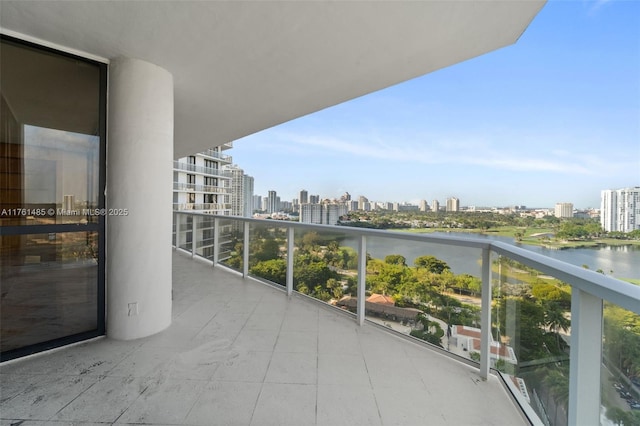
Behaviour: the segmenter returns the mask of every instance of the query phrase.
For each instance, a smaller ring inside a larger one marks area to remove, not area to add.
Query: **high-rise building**
[[[221,152],[232,148],[232,144],[228,143],[193,155],[181,158],[174,162],[173,173],[173,207],[174,211],[188,210],[221,215],[232,215],[231,196],[231,187],[232,177],[231,172],[224,169],[232,162],[232,157]]]
[[[343,203],[332,203],[314,204],[309,203],[305,204],[302,204],[300,213],[299,220],[302,223],[324,224],[333,225],[337,224],[341,216],[347,214],[347,205]]]
[[[460,210],[460,206],[459,199],[455,197],[451,197],[446,199],[446,211],[449,212],[457,212]]]
[[[309,202],[308,197],[308,191],[303,189],[299,192],[299,204],[305,204]]]
[[[244,186],[243,200],[244,208],[243,217],[251,217],[255,209],[254,202],[254,177],[244,174],[243,176]]]
[[[254,211],[263,209],[262,197],[259,195],[253,195],[253,206],[252,210]]]
[[[369,204],[369,200],[364,196],[359,196],[358,203],[358,209],[360,210],[367,211],[367,209],[365,209],[366,205],[364,204]],[[369,208],[368,210],[370,210],[370,205]]]
[[[318,204],[320,201],[320,196],[318,195],[310,195],[309,198],[309,203],[314,204]]]
[[[629,232],[640,229],[640,187],[627,188],[615,190],[605,190],[601,191],[601,204],[600,219],[602,228],[608,232],[614,231],[623,232]]]
[[[440,208],[440,204],[439,201],[434,199],[432,202],[432,211],[437,212],[438,212]]]
[[[225,167],[225,170],[229,171],[231,178],[231,193],[230,197],[231,201],[231,215],[236,216],[244,216],[243,211],[244,205],[243,201],[244,191],[244,184],[243,180],[244,170],[235,165]]]
[[[266,207],[267,213],[270,214],[278,212],[280,209],[279,202],[279,198],[274,190],[268,191],[268,193]]]
[[[573,217],[573,204],[571,203],[564,202],[562,203],[556,203],[555,206],[554,212],[554,216],[558,218],[569,218]]]
[[[299,219],[300,222],[303,223],[322,224],[322,204],[315,204],[307,203],[305,204],[301,204]]]
[[[429,206],[426,200],[420,200],[419,206],[419,210],[422,212],[425,212],[429,210]]]
[[[229,172],[231,176],[231,193],[230,197],[231,201],[231,215],[247,217],[251,217],[253,213],[253,189],[254,181],[253,177],[246,175],[243,170],[236,165],[225,166],[225,170]]]

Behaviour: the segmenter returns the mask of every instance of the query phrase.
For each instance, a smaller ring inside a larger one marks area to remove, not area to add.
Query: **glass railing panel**
[[[392,238],[367,237],[367,262],[365,315],[367,319],[404,334],[408,334],[444,349],[469,357],[467,351],[457,347],[453,334],[457,326],[469,328],[473,333],[480,330],[481,249],[457,247]],[[351,237],[344,243],[358,250],[358,239]]]
[[[237,219],[223,217],[225,218],[219,218],[218,240],[218,263],[225,263],[231,256],[233,249],[232,242],[233,244],[232,235],[234,226],[237,222]],[[213,261],[213,246],[208,253],[211,257],[209,258]]]
[[[603,313],[603,359],[601,377],[601,425],[640,425],[640,315],[622,308],[611,303],[605,302]]]
[[[175,247],[185,250],[190,251],[192,250],[192,241],[193,237],[192,228],[193,220],[194,216],[189,214],[176,214],[174,217],[174,225],[176,228]]]
[[[293,278],[293,289],[299,292],[335,306],[354,312],[357,294],[357,271],[358,259],[356,250],[343,244],[347,235],[336,230],[329,231],[312,229],[308,230],[299,228],[295,230],[294,247]]]
[[[491,367],[497,369],[522,405],[528,405],[530,412],[535,413],[542,423],[553,426],[565,426],[568,420],[570,338],[571,330],[571,287],[556,278],[542,273],[505,256],[492,256],[492,284],[493,288],[492,321]]]
[[[237,219],[225,219],[221,221],[221,250],[219,258],[219,263],[225,266],[233,269],[237,271],[243,271],[244,263],[244,221]]]
[[[194,254],[209,260],[213,260],[214,234],[215,234],[214,225],[214,219],[212,216],[198,215],[194,215],[192,223],[194,224],[194,228],[192,230],[192,235],[194,235],[195,245],[195,252]]]
[[[249,274],[256,277],[284,286],[286,285],[286,248],[287,244],[286,239],[287,232],[285,227],[281,225],[276,221],[272,221],[266,224],[252,222],[250,227],[249,250]]]

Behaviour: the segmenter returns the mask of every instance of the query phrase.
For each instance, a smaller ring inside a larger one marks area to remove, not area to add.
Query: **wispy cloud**
[[[297,151],[302,145],[308,150],[315,148],[313,155],[320,153],[327,155],[332,153],[364,159],[377,159],[398,162],[428,164],[470,165],[502,170],[517,171],[533,171],[589,175],[602,171],[608,164],[591,155],[581,155],[564,151],[555,151],[543,154],[515,152],[507,146],[498,146],[483,140],[459,140],[449,139],[423,143],[404,142],[400,143],[384,143],[376,140],[363,142],[319,135],[306,135],[291,133],[279,133],[278,139]]]
[[[595,15],[601,8],[613,2],[613,0],[597,0],[593,1],[588,1],[587,3],[591,5],[588,12],[591,16]]]

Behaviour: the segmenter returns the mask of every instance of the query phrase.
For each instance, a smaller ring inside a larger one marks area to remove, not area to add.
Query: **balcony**
[[[232,206],[228,203],[173,203],[173,211],[201,211],[222,212],[226,210],[230,211]]]
[[[147,338],[124,342],[105,338],[2,365],[2,399],[0,417],[4,420],[165,424],[311,425],[450,424],[524,424],[523,418],[495,377],[483,382],[473,368],[391,334],[370,323],[361,327],[349,316],[299,295],[288,297],[284,291],[240,276],[222,268],[213,268],[176,252],[173,259],[174,302],[172,326],[164,332]]]
[[[165,424],[350,424],[599,424],[600,406],[612,383],[600,373],[605,364],[600,342],[609,337],[603,329],[603,300],[638,315],[640,308],[640,291],[636,286],[543,257],[506,244],[480,240],[393,233],[370,230],[181,213],[176,213],[173,266],[173,325],[158,335],[127,342],[102,339],[2,365],[1,419],[12,420]],[[439,348],[405,334],[393,315],[381,316],[365,297],[367,258],[367,248],[384,238],[405,245],[416,244],[439,256],[450,249],[457,257],[474,252],[480,259],[482,289],[477,327],[455,328],[456,336],[442,338],[446,348]],[[518,283],[502,282],[508,263],[500,259],[509,259],[559,279],[571,286],[571,328],[562,335],[567,341],[566,356],[547,356],[526,363],[500,348],[515,346],[523,316],[513,316],[518,307],[509,305],[502,312],[489,309],[497,287],[505,287],[510,294],[517,294]],[[313,231],[325,237],[345,236],[358,239],[354,314],[293,291],[294,282],[299,281],[291,254],[301,250],[305,234]],[[268,283],[248,270],[257,253],[250,250],[237,251],[239,241],[248,248],[274,234],[284,239],[276,256],[287,264],[282,285]],[[527,391],[536,387],[526,380],[516,381],[518,372],[543,364],[550,375],[568,364],[569,377],[567,403],[553,402],[556,397]],[[459,350],[465,330],[479,331],[477,350],[472,343]],[[213,250],[204,250],[199,237],[214,238]],[[496,335],[492,320],[506,323],[501,335]],[[233,255],[241,257],[240,265],[229,268]],[[500,363],[502,353],[508,353],[511,362]],[[478,353],[477,363],[468,354]]]
[[[199,153],[199,154],[217,159],[227,163],[231,163],[232,161],[232,156],[225,154],[223,154],[218,151],[214,149],[208,149],[206,150]],[[220,146],[220,149],[228,149],[232,148],[232,146],[228,146],[228,144],[224,144]]]
[[[220,194],[227,195],[231,195],[231,191],[230,188],[223,187],[217,186],[206,185],[202,185],[191,183],[178,182],[174,182],[173,187],[174,191],[192,192],[207,193]]]
[[[193,164],[183,163],[175,160],[173,166],[174,170],[178,170],[207,175],[218,176],[216,177],[231,179],[231,172],[229,171],[214,168],[199,166]]]

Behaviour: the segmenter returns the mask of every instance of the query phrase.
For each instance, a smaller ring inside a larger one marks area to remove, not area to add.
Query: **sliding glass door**
[[[4,360],[104,334],[104,217],[106,82],[107,66],[103,64],[2,36],[0,52],[0,308],[0,349]]]

